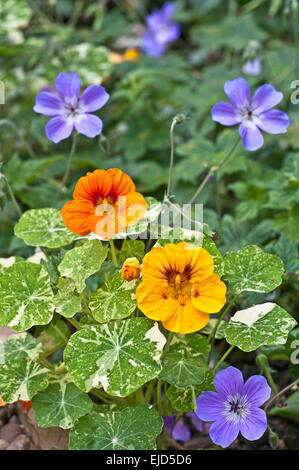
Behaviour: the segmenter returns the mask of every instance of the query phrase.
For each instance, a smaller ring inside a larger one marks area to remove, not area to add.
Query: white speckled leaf
[[[26,333],[15,334],[10,336],[3,344],[0,348],[0,364],[4,362],[10,362],[8,361],[16,362],[22,359],[26,359],[33,360],[37,359],[39,355],[43,350],[42,344],[35,339],[31,334],[24,332]]]
[[[205,391],[213,391],[215,390],[213,382],[214,375],[212,371],[207,371],[203,382],[199,385],[192,385],[182,388],[177,387],[170,385],[167,389],[166,394],[169,400],[172,407],[175,411],[183,413],[186,412],[195,412],[197,406],[196,401],[197,397]]]
[[[135,309],[137,304],[135,292],[136,290],[136,280],[130,281],[130,282],[122,280],[120,272],[116,272],[114,276],[103,285],[102,288],[90,295],[90,300],[89,307],[94,318],[100,323],[104,323],[114,319],[122,319],[128,317]]]
[[[210,237],[206,236],[205,236],[203,240],[203,242],[202,247],[206,249],[211,255],[213,257],[214,263],[214,272],[220,276],[221,277],[223,276],[224,268],[224,263],[223,258],[218,249],[215,243]]]
[[[269,302],[238,311],[230,320],[226,325],[225,330],[225,337],[228,343],[236,346],[240,349],[246,352],[252,351],[263,345],[276,345],[286,343],[290,331],[296,324],[295,319],[279,306],[274,303]]]
[[[71,279],[65,278],[60,278],[58,282],[58,292],[54,298],[55,308],[56,312],[63,316],[67,318],[71,318],[78,312],[81,310],[81,296],[75,291],[75,287],[74,283]]]
[[[141,240],[124,240],[122,244],[121,250],[118,250],[117,255],[119,263],[123,263],[127,258],[136,257],[141,261],[142,257],[143,258],[145,246],[143,241]]]
[[[231,292],[238,293],[245,291],[264,292],[268,293],[281,284],[283,271],[283,263],[276,255],[264,253],[258,246],[250,245],[236,252],[229,252],[224,255],[224,279],[229,282],[229,288]]]
[[[49,275],[41,265],[24,261],[16,263],[0,272],[0,325],[4,326],[8,326],[17,331],[22,331],[27,330],[34,325],[44,325],[49,323],[52,318],[54,309],[53,298],[53,293],[51,288]]]
[[[156,449],[156,437],[162,432],[163,421],[154,408],[146,404],[143,404],[136,407],[129,407],[121,411],[113,412],[108,412],[101,414],[91,414],[78,420],[70,433],[70,439],[69,450],[152,450]]]
[[[39,393],[33,398],[32,405],[36,415],[36,421],[39,426],[44,427],[58,426],[64,429],[71,428],[78,419],[86,414],[91,410],[93,403],[86,393],[77,388],[73,383],[60,383],[50,384],[47,389]]]
[[[64,352],[65,365],[72,376],[75,383],[80,389],[87,392],[98,385],[102,385],[105,391],[112,395],[121,396],[126,396],[157,376],[161,370],[160,357],[166,340],[160,331],[156,322],[143,318],[134,318],[119,322],[112,322],[108,324],[87,327],[75,333],[71,338]]]
[[[45,368],[30,360],[20,359],[17,361],[9,361],[0,365],[0,395],[4,401],[11,403],[20,400],[29,401],[37,391],[43,390],[48,384],[48,369]]]
[[[206,337],[193,333],[192,334],[184,335],[175,334],[172,339],[167,353],[163,356],[162,363],[163,368],[160,374],[159,378],[168,382],[169,383],[178,387],[186,387],[186,386],[199,384],[203,382],[207,368],[205,358],[210,349],[210,347]]]
[[[20,220],[16,225],[14,229],[16,236],[24,240],[27,245],[32,246],[41,246],[49,248],[56,248],[61,247],[70,243],[75,239],[78,239],[78,236],[66,228],[65,224],[62,218],[59,210],[51,208],[45,208],[41,209],[32,209],[25,212],[22,216]]]
[[[85,287],[85,280],[100,269],[103,262],[107,256],[107,250],[99,240],[89,240],[78,247],[72,249],[66,253],[62,261],[58,267],[58,269],[62,276],[73,279],[75,282],[77,290],[81,293]]]

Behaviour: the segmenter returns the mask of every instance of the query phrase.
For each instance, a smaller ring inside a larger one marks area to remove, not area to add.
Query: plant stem
[[[238,137],[234,144],[227,154],[226,155],[219,163],[212,166],[208,173],[205,177],[203,181],[192,197],[189,202],[189,204],[192,204],[196,199],[205,186],[212,175],[212,174],[218,170],[227,163],[227,162],[232,155],[240,141],[240,137],[238,135]]]
[[[165,440],[170,444],[171,444],[172,447],[174,447],[174,449],[181,450],[186,450],[185,448],[176,441],[167,435],[165,433]]]
[[[75,152],[76,146],[76,139],[77,135],[74,131],[72,138],[72,144],[65,171],[63,178],[61,182],[60,187],[56,194],[53,205],[55,207],[58,200],[64,187],[66,186],[70,171],[71,167],[72,159]]]
[[[8,180],[4,174],[2,174],[2,178],[6,179],[5,180],[8,192],[8,193],[13,204],[20,218],[22,216],[22,212],[17,202],[12,189],[8,181]]]
[[[82,328],[79,322],[74,318],[68,318],[67,320],[78,330],[82,329]]]
[[[232,345],[224,354],[221,358],[216,365],[213,370],[214,373],[222,363],[234,348],[236,346]]]
[[[161,393],[162,381],[158,379],[157,381],[156,396],[156,402],[158,411],[161,416]]]
[[[181,114],[174,117],[170,128],[170,144],[171,148],[170,155],[170,160],[169,171],[168,184],[165,198],[168,199],[170,194],[171,185],[172,179],[172,175],[174,160],[174,129],[176,125],[177,124],[183,122],[183,120],[187,118],[182,114]]]
[[[117,256],[113,239],[110,238],[109,240],[109,244],[110,244],[112,260],[115,267],[118,268],[119,264],[118,263]]]
[[[220,315],[215,326],[208,337],[208,338],[209,343],[212,339],[212,342],[213,343],[220,323],[224,317],[227,312],[233,304],[238,296],[236,293],[232,299],[224,310]],[[212,346],[213,344],[211,344],[211,345]]]
[[[266,412],[272,403],[280,396],[290,389],[299,384],[299,379],[297,379],[289,385],[287,386],[271,398],[266,404],[264,408],[265,413]]]

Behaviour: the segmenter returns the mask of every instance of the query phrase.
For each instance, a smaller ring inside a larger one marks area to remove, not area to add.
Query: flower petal
[[[225,409],[224,405],[223,400],[218,393],[212,391],[208,391],[201,394],[196,400],[197,406],[195,413],[196,413],[197,417],[204,421],[209,421],[207,422],[215,421],[219,419]]]
[[[231,366],[227,368],[218,372],[214,379],[214,385],[218,393],[220,393],[225,400],[229,394],[230,395],[235,396],[237,393],[241,393],[244,383],[242,373],[236,368]]]
[[[138,306],[144,315],[153,320],[157,321],[166,319],[169,316],[174,316],[179,306],[178,301],[168,296],[167,284],[165,287],[165,283],[161,282],[160,284],[149,284],[142,281],[138,286],[136,292],[136,297]]]
[[[155,39],[153,33],[149,31],[145,31],[142,35],[141,38],[141,42],[140,46],[141,50],[142,50],[147,53],[148,56],[155,58],[157,58],[164,54],[164,53],[166,49],[166,44],[164,43],[158,43]]]
[[[191,433],[187,425],[186,426],[181,418],[175,425],[172,431],[172,438],[178,441],[186,442],[190,439],[191,435]]]
[[[103,124],[102,120],[97,116],[90,114],[81,114],[76,117],[74,124],[76,131],[88,137],[92,138],[100,134],[101,134],[102,130]]]
[[[264,84],[257,89],[253,97],[252,102],[252,110],[256,114],[264,112],[272,108],[282,101],[283,97],[283,93],[277,91],[273,86],[268,84]]]
[[[224,86],[224,90],[231,102],[235,107],[247,107],[250,103],[250,95],[251,97],[250,88],[248,82],[244,78],[240,77],[232,81],[226,81]]]
[[[53,93],[47,92],[41,92],[36,96],[35,101],[35,105],[33,108],[35,112],[48,116],[56,116],[62,113],[63,103],[60,98]]]
[[[163,429],[167,434],[171,436],[171,432],[173,427],[174,427],[175,423],[175,414],[168,416],[164,416],[163,419]]]
[[[51,119],[47,124],[45,129],[46,131],[47,138],[51,140],[55,143],[57,143],[69,137],[71,134],[73,130],[73,123],[72,121],[68,121],[62,117],[58,116]]]
[[[94,212],[94,208],[93,205],[82,200],[80,201],[74,200],[70,201],[63,206],[61,210],[61,214],[67,228],[73,232],[81,236],[88,235],[92,230],[92,220]]]
[[[95,85],[92,85],[85,89],[81,96],[79,101],[79,105],[84,107],[84,112],[92,112],[97,110],[101,108],[105,105],[108,100],[110,96],[106,91],[104,87]]]
[[[176,9],[176,5],[172,2],[165,2],[162,7],[162,11],[165,21],[167,21],[171,20],[171,19],[174,14]]]
[[[72,72],[70,73],[60,73],[57,77],[55,83],[56,89],[63,100],[64,101],[70,104],[76,104],[79,96],[81,83],[80,78],[76,72]]]
[[[111,194],[113,194],[115,198],[126,195],[136,190],[135,185],[133,181],[130,176],[123,172],[119,169],[115,168],[107,169],[107,173],[111,176],[112,182]]]
[[[229,103],[223,102],[219,102],[212,107],[211,113],[213,121],[215,121],[223,125],[230,126],[232,126],[241,122],[241,121],[237,114],[235,106]]]
[[[222,282],[217,274],[213,274],[212,276],[204,281],[193,286],[191,300],[193,305],[199,310],[209,313],[215,313],[219,312],[225,303],[226,299],[225,295],[227,290],[226,285]]]
[[[260,114],[257,120],[255,120],[256,125],[262,130],[271,134],[278,134],[287,132],[287,127],[289,126],[290,122],[288,115],[282,111],[275,109],[273,110],[269,110],[262,114]]]
[[[250,409],[249,414],[245,418],[243,422],[240,422],[240,429],[242,436],[251,441],[259,439],[263,435],[267,428],[267,417],[265,411],[259,408],[254,407]]]
[[[239,127],[239,133],[242,139],[244,148],[250,151],[254,151],[258,149],[263,146],[264,140],[264,139],[261,133],[258,128],[253,122],[248,120],[241,123]]]
[[[266,402],[269,398],[271,394],[271,389],[266,380],[264,376],[258,375],[254,375],[248,379],[244,385],[243,389],[242,394],[247,396],[247,401],[251,404],[256,406],[260,406]]]
[[[175,312],[168,313],[167,319],[162,320],[163,325],[167,330],[181,334],[185,334],[192,333],[201,329],[205,327],[209,320],[209,314],[198,310],[193,306],[189,298],[186,302],[181,304],[178,300],[176,301],[177,307]]]
[[[240,428],[239,423],[235,423],[224,418],[220,418],[220,419],[212,424],[209,433],[210,437],[215,444],[219,445],[223,448],[227,447],[237,438]]]

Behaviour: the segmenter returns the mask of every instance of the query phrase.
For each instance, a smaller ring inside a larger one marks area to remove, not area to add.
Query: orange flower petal
[[[119,218],[124,226],[132,226],[142,219],[146,211],[147,206],[146,202],[141,194],[136,192],[133,192],[126,195],[119,197],[115,205],[115,210],[116,208],[118,218]]]
[[[83,200],[74,200],[70,201],[63,206],[61,210],[61,214],[67,228],[73,232],[81,236],[88,235],[92,230],[94,215],[94,206],[91,204]]]
[[[216,313],[220,311],[226,301],[226,297],[225,296],[227,288],[224,282],[222,282],[217,274],[213,274],[210,278],[206,279],[204,283],[197,284],[193,287],[191,300],[194,307],[205,312],[210,313]]]
[[[198,310],[194,307],[189,298],[184,306],[180,305],[176,312],[171,314],[164,320],[162,320],[162,323],[165,328],[170,331],[182,334],[186,334],[194,332],[199,330],[205,327],[209,320],[209,314]]]
[[[110,194],[112,187],[112,179],[108,171],[98,169],[92,173],[88,172],[86,176],[80,178],[77,183],[73,195],[73,199],[81,198],[86,200],[92,203],[96,206],[97,202],[99,198],[106,198]]]
[[[6,406],[7,403],[3,401],[3,400],[0,395],[0,407],[2,407]]]
[[[111,177],[112,184],[110,192],[110,194],[114,195],[116,198],[122,195],[126,195],[136,190],[135,185],[132,180],[127,174],[122,172],[120,169],[114,168],[115,169],[111,169],[107,170],[107,174]]]
[[[173,314],[174,315],[178,307],[178,301],[168,296],[167,287],[167,283],[163,285],[163,283],[157,284],[150,286],[143,282],[138,285],[136,292],[136,296],[138,299],[138,306],[144,315],[153,320],[157,321],[166,319],[169,315]]]

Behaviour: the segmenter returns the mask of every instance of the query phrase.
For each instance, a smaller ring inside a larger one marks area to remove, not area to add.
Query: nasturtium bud
[[[133,258],[127,258],[124,263],[121,271],[121,275],[123,280],[131,281],[135,279],[138,279],[140,275],[140,264],[137,258],[135,257],[131,257]]]

